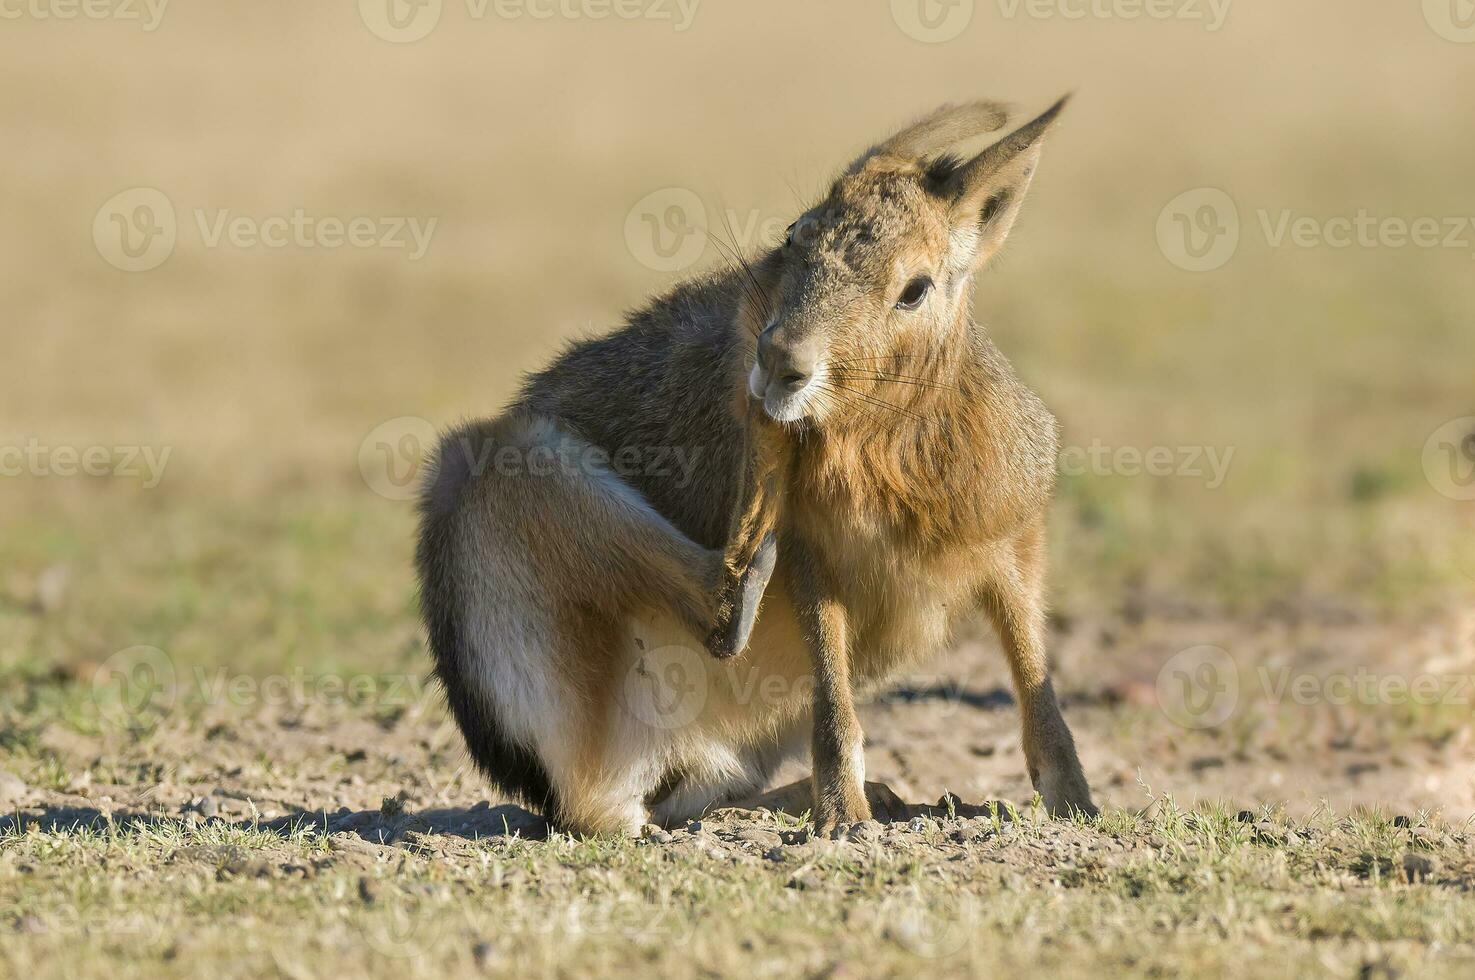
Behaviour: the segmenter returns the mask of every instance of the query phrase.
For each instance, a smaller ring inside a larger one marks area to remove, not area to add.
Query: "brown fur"
[[[997,105],[978,103],[940,111],[864,154],[797,223],[789,241],[731,272],[688,282],[632,317],[624,330],[576,345],[530,382],[507,416],[448,436],[424,505],[428,517],[420,557],[438,665],[473,752],[492,778],[548,805],[565,824],[588,831],[630,829],[648,800],[672,807],[717,803],[760,788],[790,731],[808,725],[813,762],[813,814],[822,831],[872,815],[854,698],[883,684],[914,659],[943,650],[955,624],[971,610],[984,609],[1000,631],[1021,706],[1024,746],[1031,778],[1054,812],[1095,811],[1046,672],[1044,607],[1044,520],[1053,484],[1057,425],[970,316],[972,275],[1002,246],[1033,174],[1043,137],[1061,105],[970,159],[948,157],[956,142],[1003,123]],[[739,582],[769,530],[778,533],[778,565],[746,655],[703,668],[704,711],[681,730],[652,733],[635,724],[611,696],[626,662],[643,672],[647,645],[627,624],[668,616],[708,646],[734,613]],[[545,479],[451,468],[445,459],[460,443],[500,447],[556,438],[617,453],[682,446],[694,460],[689,484],[651,471]],[[565,713],[574,733],[527,713],[496,685],[544,683],[525,646],[551,615],[549,711]],[[744,670],[787,682],[812,681],[811,697],[793,690],[756,702],[725,695],[723,684]],[[475,643],[455,625],[477,614],[522,657],[501,661],[492,636]],[[489,595],[469,600],[453,583],[480,576]],[[924,275],[932,284],[914,306],[902,302]],[[485,543],[456,547],[457,534]]]

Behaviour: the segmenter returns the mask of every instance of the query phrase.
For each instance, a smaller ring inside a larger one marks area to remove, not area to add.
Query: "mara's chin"
[[[792,394],[780,395],[768,395],[763,399],[764,412],[775,421],[783,423],[793,423],[812,417],[812,407],[805,396],[807,389]]]
[[[773,420],[782,423],[797,423],[805,420],[818,421],[822,411],[821,399],[817,397],[826,373],[822,366],[804,387],[796,391],[787,391],[780,385],[771,381],[762,370],[755,365],[748,378],[749,395],[762,403],[765,413]]]

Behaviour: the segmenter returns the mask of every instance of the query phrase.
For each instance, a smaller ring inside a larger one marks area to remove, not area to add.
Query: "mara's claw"
[[[717,658],[726,659],[746,650],[763,596],[776,564],[777,548],[775,535],[771,531],[763,539],[741,580],[735,603],[725,621],[719,623],[707,641],[708,650]]]

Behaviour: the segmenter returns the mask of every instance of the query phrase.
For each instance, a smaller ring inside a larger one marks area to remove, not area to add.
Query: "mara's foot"
[[[823,800],[816,807],[814,818],[816,836],[833,838],[839,835],[846,826],[873,819],[882,823],[903,822],[910,819],[915,808],[908,805],[884,782],[866,781],[863,796],[857,795],[853,800],[833,801],[828,807]]]
[[[1036,782],[1036,787],[1049,813],[1054,817],[1069,818],[1078,814],[1089,817],[1096,817],[1100,812],[1092,800],[1087,780],[1077,766],[1072,769],[1062,768],[1044,771]]]

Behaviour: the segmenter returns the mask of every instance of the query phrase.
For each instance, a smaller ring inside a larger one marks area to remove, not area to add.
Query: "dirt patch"
[[[1472,615],[1454,612],[1416,626],[1379,624],[1344,616],[1236,620],[1189,614],[1141,613],[1060,626],[1056,638],[1057,682],[1099,803],[1137,809],[1166,794],[1185,805],[1201,800],[1305,814],[1324,804],[1343,812],[1357,806],[1382,806],[1402,815],[1430,809],[1459,820],[1475,811],[1475,771],[1468,765],[1473,728],[1464,679],[1475,674]],[[389,713],[374,706],[312,703],[242,708],[218,705],[169,713],[152,730],[85,731],[56,719],[34,722],[31,751],[12,756],[0,781],[8,822],[36,822],[44,827],[156,819],[301,822],[387,844],[398,834],[427,832],[476,838],[504,832],[536,837],[547,830],[526,812],[489,797],[487,786],[470,768],[460,738],[431,688]],[[945,793],[966,807],[1001,799],[1023,809],[1031,800],[1003,658],[987,636],[967,639],[930,674],[916,674],[862,710],[869,778],[887,782],[912,804],[936,804]],[[1174,677],[1164,675],[1178,653],[1202,648],[1223,654],[1220,688],[1199,693],[1231,700],[1200,723],[1175,711]],[[1429,679],[1439,703],[1418,703],[1411,692],[1419,678]],[[805,775],[796,765],[781,780]]]

